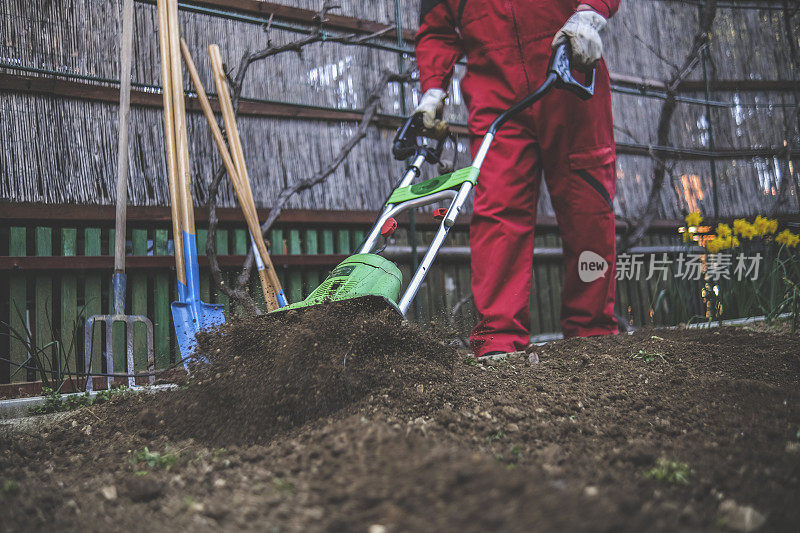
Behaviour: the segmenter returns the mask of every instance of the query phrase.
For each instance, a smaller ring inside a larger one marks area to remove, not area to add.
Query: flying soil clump
[[[175,438],[194,438],[205,442],[225,444],[265,442],[274,433],[329,414],[379,390],[411,387],[417,383],[439,382],[451,379],[454,350],[407,322],[379,298],[369,297],[231,321],[216,332],[203,334],[199,340],[200,350],[211,363],[195,367],[195,377],[183,391],[146,399],[164,420],[162,426]]]

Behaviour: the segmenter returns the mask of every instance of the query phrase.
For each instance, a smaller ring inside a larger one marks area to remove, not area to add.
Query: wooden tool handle
[[[251,229],[251,234],[264,264],[267,277],[273,290],[272,296],[276,297],[275,303],[277,307],[277,294],[283,291],[265,244],[258,223],[258,219],[242,148],[241,141],[223,68],[221,55],[218,46],[213,44],[208,47],[220,104],[236,171],[240,179],[242,194],[238,196],[243,209],[249,213],[256,227]]]
[[[160,53],[162,76],[162,87],[167,171],[168,175],[171,203],[171,213],[173,225],[173,235],[177,278],[179,283],[186,285],[186,280],[182,240],[182,228],[181,223],[182,203],[178,188],[177,167],[177,155],[175,143],[175,132],[173,108],[172,79],[172,60],[169,43],[169,28],[168,5],[167,0],[158,0],[157,6],[158,12]]]
[[[257,213],[252,201],[248,201],[248,197],[240,175],[237,170],[219,127],[188,47],[182,38],[180,44],[184,60],[196,90],[201,106],[226,169],[238,198],[251,235],[260,235]],[[276,294],[281,289],[273,287],[265,273],[259,271],[265,302],[269,311],[279,308]],[[255,240],[259,255],[263,258],[269,256],[262,238]]]

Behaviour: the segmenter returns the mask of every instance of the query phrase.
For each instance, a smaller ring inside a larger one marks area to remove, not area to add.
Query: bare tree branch
[[[301,180],[283,189],[271,209],[268,217],[261,226],[262,234],[266,234],[280,215],[284,207],[292,196],[322,183],[330,177],[358,144],[362,140],[366,137],[367,131],[377,112],[381,97],[390,82],[407,81],[411,75],[411,68],[405,72],[399,75],[388,71],[384,71],[367,99],[363,115],[356,131],[348,140],[331,162],[311,177]],[[248,255],[238,280],[237,285],[248,279],[253,262],[252,249]]]
[[[716,16],[717,10],[716,0],[706,0],[701,11],[698,30],[693,39],[692,45],[681,68],[676,73],[667,83],[666,98],[662,106],[658,125],[656,146],[668,146],[670,134],[672,118],[677,107],[677,90],[680,85],[691,73],[700,61],[700,55],[708,44],[710,31]],[[640,241],[650,227],[658,212],[657,207],[665,178],[667,174],[666,155],[663,150],[651,148],[651,156],[654,161],[654,176],[647,203],[638,220],[634,225],[632,233],[625,236],[620,244],[621,249],[630,248]]]
[[[332,2],[326,0],[315,18],[316,26],[310,34],[298,40],[279,45],[273,45],[271,39],[267,37],[267,47],[254,53],[244,52],[235,75],[225,72],[231,86],[234,114],[238,117],[238,109],[245,78],[251,64],[287,52],[294,52],[301,55],[304,47],[313,43],[332,42],[347,45],[358,45],[387,33],[391,27],[366,35],[353,34],[340,36],[328,34],[324,29],[328,12],[338,7]],[[300,181],[281,191],[267,219],[261,227],[262,233],[266,233],[281,213],[291,196],[320,184],[333,174],[359,142],[365,138],[369,127],[376,115],[380,102],[381,96],[389,83],[411,80],[411,70],[401,74],[385,71],[365,102],[364,114],[355,133],[330,163],[310,178]],[[206,247],[213,280],[219,290],[248,313],[256,314],[260,311],[247,288],[254,260],[252,248],[248,250],[242,269],[233,286],[225,283],[218,260],[216,245],[216,230],[219,222],[216,213],[218,190],[225,173],[225,168],[220,165],[209,186],[207,204],[209,215],[208,237]],[[269,35],[272,21],[272,16],[264,26],[264,31]]]

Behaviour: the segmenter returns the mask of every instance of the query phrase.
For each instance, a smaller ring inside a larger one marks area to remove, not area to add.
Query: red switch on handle
[[[381,228],[381,232],[380,232],[382,236],[387,238],[393,234],[397,228],[398,225],[395,219],[390,217],[390,218],[386,220]]]
[[[443,220],[446,216],[448,212],[448,208],[436,208],[438,209],[434,209],[433,215],[435,219],[439,220]]]

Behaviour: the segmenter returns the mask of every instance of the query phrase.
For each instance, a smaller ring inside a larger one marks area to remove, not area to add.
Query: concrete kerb
[[[46,399],[44,396],[37,396],[23,398],[4,400],[0,400],[0,424],[8,424],[10,419],[11,420],[30,416],[30,412],[32,408],[40,406],[44,404]],[[177,388],[177,385],[171,384],[159,384],[161,385],[144,386],[127,389],[132,393],[152,393]],[[67,398],[73,396],[79,396],[85,394],[80,392],[76,393],[60,394],[62,401]],[[87,394],[93,399],[100,391],[93,391]]]

